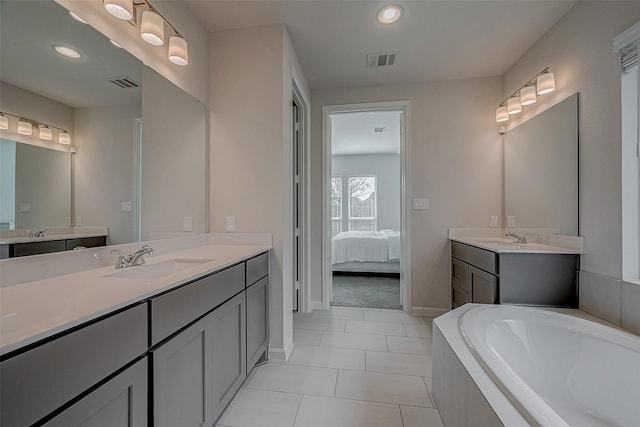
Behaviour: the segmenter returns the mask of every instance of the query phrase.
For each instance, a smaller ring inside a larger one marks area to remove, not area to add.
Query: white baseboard
[[[413,306],[409,309],[410,314],[423,316],[430,317],[438,317],[452,310],[444,308],[428,307],[419,307]]]
[[[324,309],[324,306],[322,302],[320,301],[311,301],[310,304],[310,309],[313,310],[317,310]]]
[[[269,347],[269,359],[284,361],[288,360],[292,352],[294,347],[293,340],[290,340],[287,345],[283,348],[277,348]]]

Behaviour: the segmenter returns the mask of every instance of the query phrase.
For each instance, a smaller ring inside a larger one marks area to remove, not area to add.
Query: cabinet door
[[[469,273],[471,288],[471,302],[475,303],[496,304],[498,301],[498,284],[497,277],[491,274],[469,265]]]
[[[246,311],[245,292],[244,291],[213,311],[213,329],[214,333],[213,354],[213,399],[214,419],[218,417],[233,397],[246,377]]]
[[[46,427],[66,427],[70,426],[85,427],[100,427],[104,426],[117,427],[147,427],[147,359],[144,358],[89,394],[45,424]]]
[[[248,288],[246,293],[247,305],[247,373],[251,370],[267,348],[269,335],[268,326],[268,290],[269,278],[265,277]]]
[[[152,352],[153,374],[153,408],[154,426],[161,427],[191,427],[212,426],[214,421],[212,400],[213,348],[213,315],[209,314],[180,333]]]

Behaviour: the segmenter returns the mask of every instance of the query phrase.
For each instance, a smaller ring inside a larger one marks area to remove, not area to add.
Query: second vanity
[[[451,304],[454,309],[466,303],[505,304],[566,307],[577,308],[577,272],[582,251],[580,237],[555,236],[549,235],[531,236],[528,243],[516,243],[511,239],[497,235],[473,235],[451,232]]]
[[[2,392],[0,396],[1,426],[36,425],[57,426],[84,425],[139,426],[212,426],[258,361],[267,357],[268,333],[269,244],[239,245],[207,244],[148,257],[146,265],[116,270],[113,266],[98,268],[2,288],[2,325],[0,377]]]

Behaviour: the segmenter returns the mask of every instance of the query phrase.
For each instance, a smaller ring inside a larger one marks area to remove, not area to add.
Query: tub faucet
[[[526,234],[524,234],[521,236],[513,232],[507,232],[505,235],[505,237],[513,237],[514,239],[514,243],[521,244],[527,244]]]

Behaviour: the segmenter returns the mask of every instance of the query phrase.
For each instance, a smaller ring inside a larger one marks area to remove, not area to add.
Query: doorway
[[[324,199],[324,226],[323,307],[340,306],[392,309],[407,309],[409,298],[407,229],[408,225],[405,206],[407,188],[406,171],[406,123],[408,102],[394,102],[330,107],[323,108],[325,162],[323,182],[325,186]]]

